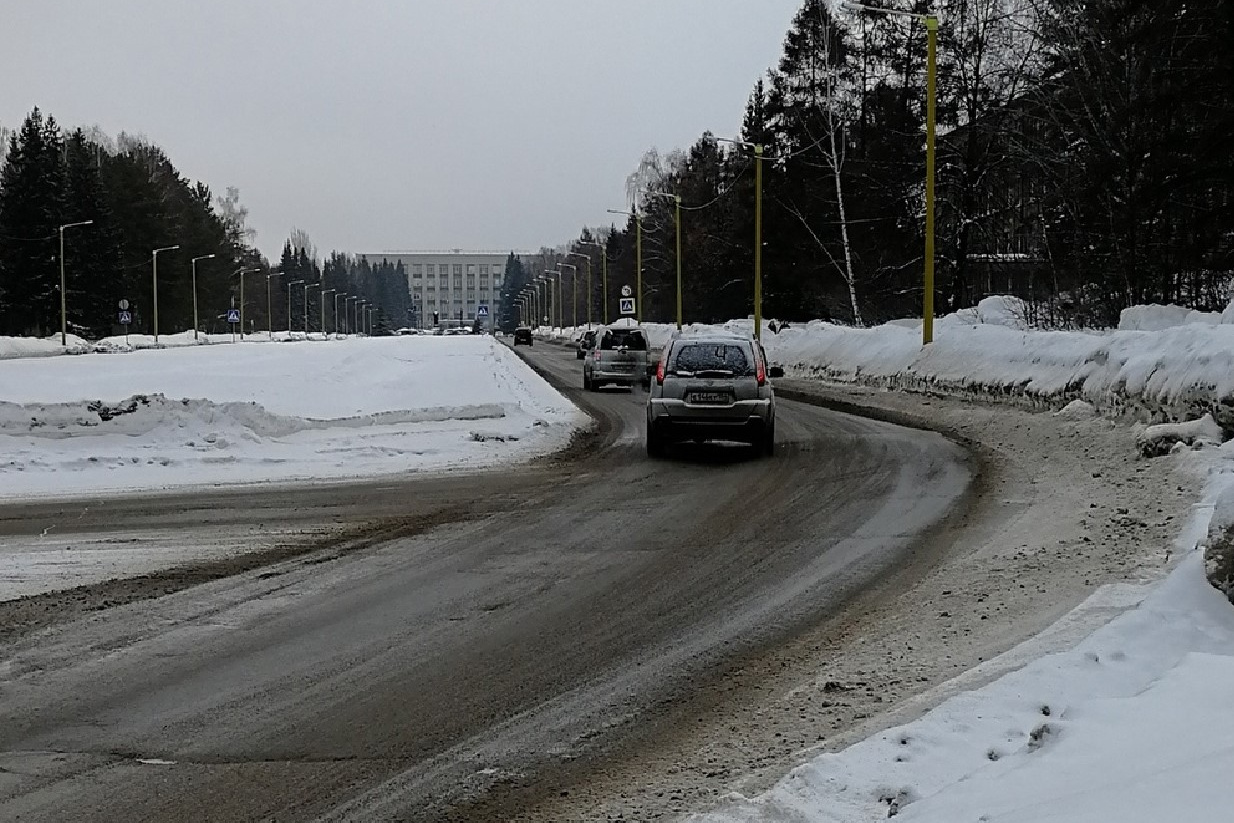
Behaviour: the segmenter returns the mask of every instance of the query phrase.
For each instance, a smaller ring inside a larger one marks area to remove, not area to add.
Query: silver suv
[[[648,346],[646,336],[641,328],[630,326],[608,326],[597,330],[593,346],[583,362],[583,385],[585,390],[596,390],[606,384],[616,384],[630,386],[646,383],[648,372]]]
[[[762,347],[753,340],[734,336],[709,336],[675,338],[666,345],[652,381],[647,406],[646,449],[651,457],[661,457],[670,443],[688,440],[699,441],[714,439],[748,442],[766,456],[774,453],[775,433],[775,397],[768,378],[784,376],[781,367],[768,367]]]

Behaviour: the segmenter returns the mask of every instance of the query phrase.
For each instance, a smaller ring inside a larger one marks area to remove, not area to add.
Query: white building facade
[[[432,328],[436,317],[439,321],[451,320],[469,325],[478,318],[483,306],[486,312],[484,327],[492,328],[497,318],[501,297],[505,268],[510,252],[455,250],[442,251],[398,251],[367,255],[370,260],[387,260],[392,264],[402,261],[407,272],[409,293],[415,325],[420,328]]]

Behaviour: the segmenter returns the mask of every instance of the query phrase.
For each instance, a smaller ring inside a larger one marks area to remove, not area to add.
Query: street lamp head
[[[217,254],[210,254],[206,255],[198,256],[191,259],[194,263],[199,260],[210,259],[215,258]]]
[[[302,284],[305,282],[302,280],[297,280],[293,281],[290,281],[288,284],[289,287],[295,285]]]

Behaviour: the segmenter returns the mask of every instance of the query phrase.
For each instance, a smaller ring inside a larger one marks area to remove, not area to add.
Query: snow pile
[[[1104,586],[1076,610],[1098,611],[1143,598],[1139,605],[1119,616],[1070,651],[1046,656],[984,687],[954,697],[916,721],[865,740],[838,753],[818,755],[757,799],[730,796],[716,812],[688,818],[696,823],[775,822],[854,823],[888,818],[921,823],[954,823],[961,820],[1153,823],[1166,820],[1216,820],[1229,818],[1228,775],[1234,767],[1228,729],[1234,728],[1234,702],[1228,698],[1234,678],[1234,610],[1205,580],[1202,555],[1193,548],[1208,527],[1213,505],[1218,513],[1212,523],[1234,522],[1234,455],[1227,455],[1211,477],[1205,502],[1175,546],[1188,555],[1165,581],[1146,593],[1141,586]]]
[[[923,348],[918,330],[891,325],[859,330],[816,321],[762,337],[771,359],[807,376],[909,390],[943,392],[978,399],[1009,400],[1056,408],[1078,398],[1087,401],[1104,414],[1127,414],[1150,422],[1193,419],[1210,412],[1222,427],[1234,428],[1234,326],[1195,325],[1172,327],[1159,332],[1115,332],[1100,334],[1070,331],[1026,331],[994,324],[965,325],[953,316],[939,321],[934,343]]]
[[[1210,414],[1205,414],[1201,419],[1179,423],[1165,423],[1148,426],[1137,435],[1137,446],[1143,456],[1149,457],[1167,454],[1179,444],[1187,446],[1215,445],[1222,443],[1223,433]]]
[[[13,337],[0,337],[0,360],[61,355],[66,353],[73,354],[82,354],[91,350],[91,343],[75,335],[66,335],[66,345],[61,345],[59,334],[45,338]]]
[[[1094,417],[1097,413],[1095,408],[1092,404],[1082,400],[1077,399],[1070,402],[1062,409],[1053,415],[1061,420],[1070,421],[1074,421],[1088,419]]]
[[[316,478],[333,478],[482,465],[523,458],[562,446],[586,419],[507,348],[484,336],[361,338],[285,345],[186,346],[160,351],[0,362],[0,497],[91,493],[139,488]]]
[[[1224,320],[1222,312],[1202,312],[1175,305],[1150,304],[1130,307],[1121,311],[1118,329],[1122,331],[1160,331],[1168,328],[1193,324],[1204,325],[1216,325],[1230,321]]]

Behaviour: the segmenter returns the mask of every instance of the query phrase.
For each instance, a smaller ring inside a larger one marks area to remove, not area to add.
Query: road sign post
[[[619,299],[619,313],[624,316],[632,316],[636,315],[636,300],[632,297],[623,297]]]
[[[236,336],[236,324],[240,322],[240,310],[236,308],[228,308],[226,318],[231,327],[231,331],[234,343]]]
[[[120,310],[118,316],[118,322],[125,327],[126,346],[128,345],[129,327],[132,322],[132,316],[129,310],[130,304],[127,299],[121,299],[118,304]]]

